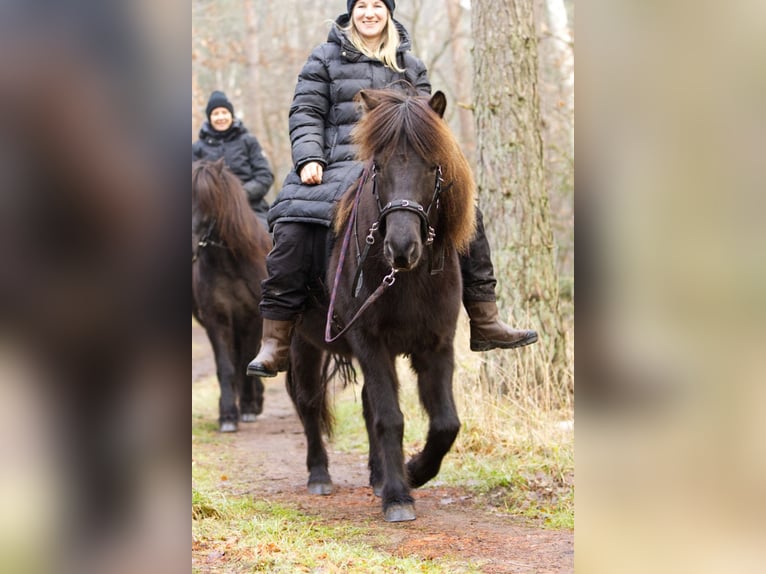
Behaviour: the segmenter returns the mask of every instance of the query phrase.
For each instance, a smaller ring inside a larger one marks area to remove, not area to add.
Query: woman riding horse
[[[264,282],[260,309],[265,322],[261,350],[248,366],[248,373],[271,378],[286,369],[290,342],[295,322],[305,308],[314,278],[324,276],[328,235],[336,203],[343,193],[361,176],[363,167],[357,159],[350,132],[361,116],[354,98],[361,89],[378,89],[404,82],[411,84],[422,95],[430,95],[431,89],[424,63],[410,53],[410,38],[404,27],[393,18],[395,0],[347,0],[347,13],[337,18],[326,43],[315,48],[299,75],[289,120],[294,165],[269,213],[269,220],[275,244],[267,259],[268,278]],[[499,319],[495,293],[496,280],[480,213],[477,209],[476,234],[467,253],[461,259],[464,304],[470,319],[470,344],[473,351],[519,347],[537,341],[536,331],[513,329]]]

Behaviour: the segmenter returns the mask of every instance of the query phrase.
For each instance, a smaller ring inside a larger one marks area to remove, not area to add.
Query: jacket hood
[[[229,129],[223,132],[216,130],[210,125],[209,121],[204,121],[200,129],[199,134],[199,139],[207,139],[211,138],[216,139],[227,140],[245,133],[248,131],[239,119],[235,119]]]
[[[350,17],[347,13],[336,17],[335,24],[331,29],[328,35],[327,41],[338,44],[342,47],[350,50],[357,51],[346,35],[341,29],[341,27],[347,27],[350,21]],[[400,37],[400,43],[397,52],[405,52],[411,50],[411,43],[409,34],[402,24],[394,18],[393,21]]]

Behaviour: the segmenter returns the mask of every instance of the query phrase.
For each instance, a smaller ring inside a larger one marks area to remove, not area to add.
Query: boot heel
[[[285,371],[288,365],[290,344],[295,320],[284,321],[264,319],[262,343],[258,354],[249,363],[246,370],[246,375],[265,377],[275,377],[279,371]]]
[[[277,371],[269,370],[265,368],[262,364],[258,363],[256,364],[250,363],[247,367],[246,374],[249,376],[267,377],[266,378],[276,377],[278,373]]]

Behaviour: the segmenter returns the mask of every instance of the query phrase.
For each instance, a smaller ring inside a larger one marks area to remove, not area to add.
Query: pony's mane
[[[462,252],[466,250],[475,231],[475,183],[469,164],[447,124],[430,106],[428,97],[408,95],[398,90],[364,90],[378,104],[366,111],[352,132],[353,141],[358,147],[357,158],[367,163],[373,160],[383,162],[405,143],[427,163],[442,166],[445,191],[441,200],[444,223],[442,231],[452,245]],[[340,218],[349,210],[343,204],[337,212]]]
[[[238,257],[244,257],[253,261],[263,258],[268,250],[264,237],[268,236],[249,205],[245,192],[239,179],[226,168],[222,160],[214,162],[202,160],[192,163],[192,206],[198,210],[208,222],[215,220],[215,228],[219,237],[232,251]]]

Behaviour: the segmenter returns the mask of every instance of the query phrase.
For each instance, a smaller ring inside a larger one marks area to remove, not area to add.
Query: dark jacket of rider
[[[362,164],[355,160],[355,148],[351,140],[351,132],[362,113],[353,99],[360,90],[396,87],[396,82],[407,81],[421,94],[428,95],[432,91],[424,63],[409,52],[411,44],[407,30],[394,20],[400,39],[397,55],[399,67],[404,68],[402,73],[388,67],[381,61],[364,55],[354,46],[341,28],[349,24],[349,14],[343,14],[336,19],[336,25],[330,30],[327,41],[313,50],[299,75],[289,115],[289,128],[292,147],[293,170],[289,173],[269,213],[269,223],[272,228],[277,222],[293,222],[314,223],[330,227],[334,204],[361,174]],[[322,182],[316,185],[304,185],[299,175],[303,167],[314,160],[324,167]]]

